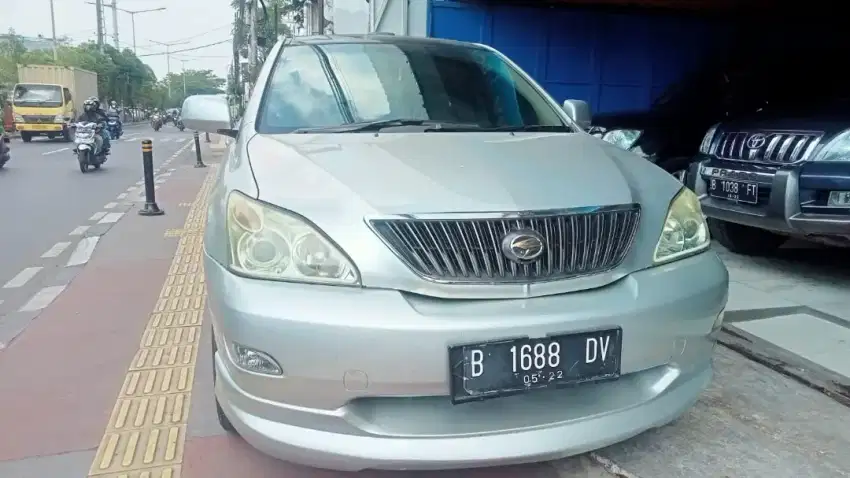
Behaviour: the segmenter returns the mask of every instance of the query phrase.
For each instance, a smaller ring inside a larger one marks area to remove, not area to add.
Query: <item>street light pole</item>
[[[133,46],[134,54],[137,53],[136,45],[135,24],[135,15],[143,13],[167,10],[166,7],[162,7],[150,9],[138,10],[130,10],[119,8],[114,4],[116,0],[112,0],[112,5],[103,5],[104,7],[113,9],[113,19],[115,31],[115,36],[116,48],[118,48],[117,25],[117,15],[116,11],[121,11],[131,15]],[[85,2],[89,4],[96,4],[93,2]]]
[[[53,58],[55,64],[58,60],[57,46],[56,33],[55,14],[54,7],[54,0],[50,0],[50,12],[51,18],[52,36],[52,40]]]
[[[171,72],[170,65],[171,53],[170,48],[173,46],[185,44],[190,43],[187,41],[167,42],[158,42],[153,40],[149,40],[152,42],[166,47],[167,73],[168,98],[171,98]]]
[[[185,77],[186,71],[186,67],[185,69],[186,62],[189,60],[180,60],[182,63],[182,70],[181,74],[183,85],[183,93],[184,101],[187,96],[186,75]]]
[[[120,52],[119,34],[118,23],[117,10],[118,12],[117,4],[117,0],[112,0],[111,6],[112,10],[113,35],[114,48]]]

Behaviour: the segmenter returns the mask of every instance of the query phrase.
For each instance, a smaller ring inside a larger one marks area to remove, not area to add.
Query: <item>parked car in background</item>
[[[703,210],[708,217],[713,237],[732,251],[747,254],[765,254],[778,248],[790,237],[800,237],[830,245],[850,246],[850,91],[841,75],[813,75],[808,71],[785,68],[790,51],[778,50],[776,55],[764,56],[757,73],[739,81],[741,88],[740,97],[748,100],[748,113],[729,118],[710,128],[704,136],[688,176],[688,184],[701,198]],[[781,79],[776,78],[775,71],[782,71]]]
[[[192,95],[183,104],[183,118],[189,129],[228,134],[236,139],[211,191],[204,241],[207,312],[212,326],[215,393],[220,424],[266,453],[297,463],[342,470],[463,468],[551,460],[605,446],[670,422],[690,408],[711,379],[711,358],[727,299],[728,273],[710,245],[706,223],[693,192],[636,155],[590,136],[574,124],[590,124],[587,103],[567,100],[562,107],[511,61],[490,47],[458,42],[387,35],[299,37],[276,44],[262,70],[238,130],[233,129],[226,97]]]

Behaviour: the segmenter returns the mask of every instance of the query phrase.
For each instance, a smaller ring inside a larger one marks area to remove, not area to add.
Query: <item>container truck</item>
[[[67,142],[73,141],[73,132],[70,126],[76,117],[81,113],[85,99],[92,96],[98,96],[97,74],[89,71],[76,68],[51,65],[18,65],[18,82],[15,86],[11,97],[14,123],[24,142],[30,142],[34,136],[60,137]]]

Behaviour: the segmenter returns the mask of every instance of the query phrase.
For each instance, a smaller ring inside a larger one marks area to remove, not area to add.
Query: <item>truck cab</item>
[[[69,127],[75,116],[75,110],[74,99],[68,87],[57,84],[33,83],[17,83],[14,88],[12,96],[12,107],[15,129],[20,132],[21,137],[24,142],[30,142],[34,136],[46,136],[50,138],[61,137],[66,141],[72,141],[72,132]]]

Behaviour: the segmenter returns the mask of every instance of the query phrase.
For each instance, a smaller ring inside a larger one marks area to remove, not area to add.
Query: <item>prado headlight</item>
[[[695,193],[687,188],[682,188],[671,203],[666,217],[660,237],[655,250],[653,259],[656,264],[668,262],[702,251],[710,246],[710,237],[707,224],[701,210],[699,200]]]
[[[813,160],[818,161],[846,161],[850,160],[850,129],[841,133],[825,144],[821,150],[814,156]]]
[[[699,152],[703,154],[710,154],[711,145],[714,137],[717,130],[721,123],[717,123],[710,128],[705,134],[699,147]]]
[[[320,232],[300,217],[249,198],[237,190],[228,196],[227,211],[227,225],[229,244],[229,266],[233,271],[246,276],[261,279],[344,285],[357,285],[360,281],[359,274],[348,258]]]
[[[603,140],[615,145],[625,150],[629,150],[641,136],[642,132],[641,130],[626,129],[615,129],[609,131],[602,136]]]

